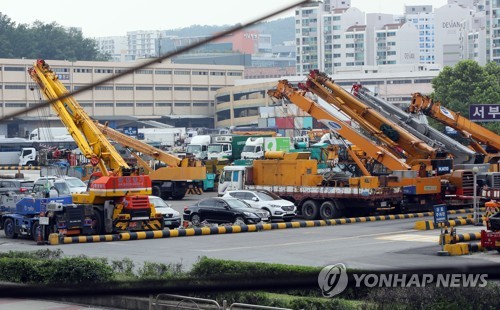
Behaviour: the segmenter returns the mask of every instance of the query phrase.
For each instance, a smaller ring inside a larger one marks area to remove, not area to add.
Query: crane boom
[[[180,166],[181,162],[181,159],[166,152],[160,150],[156,148],[119,132],[103,124],[96,123],[97,128],[106,136],[115,141],[127,147],[145,154],[149,156],[154,159],[159,160],[165,163],[170,166],[175,167]]]
[[[304,111],[318,120],[323,122],[331,129],[347,140],[357,145],[362,145],[365,152],[371,157],[382,164],[389,169],[394,170],[409,170],[411,167],[383,148],[375,144],[368,138],[354,130],[350,126],[327,111],[317,103],[305,96],[306,92],[295,88],[286,80],[280,80],[276,89],[268,91],[268,96],[280,99],[286,98]]]
[[[51,105],[54,109],[84,155],[91,163],[94,166],[98,165],[103,176],[109,175],[108,168],[112,170],[114,175],[129,174],[130,168],[124,160],[116,150],[104,136],[87,114],[74,98],[70,96],[60,100],[57,100]],[[58,80],[57,76],[43,60],[38,60],[34,66],[28,70],[31,77],[39,86],[45,97],[49,100],[53,100],[68,94],[68,92],[62,83]]]
[[[429,125],[419,120],[411,114],[404,111],[400,108],[391,103],[385,101],[371,93],[370,90],[358,84],[356,88],[355,95],[367,105],[379,112],[385,117],[392,120],[396,123],[427,143],[429,145],[433,147],[448,151],[453,155],[455,164],[465,164],[474,163],[475,161],[476,152],[465,146]]]
[[[425,159],[433,159],[438,158],[440,154],[436,149],[431,147],[421,140],[391,121],[387,119],[378,113],[336,84],[327,75],[316,70],[312,70],[307,78],[307,82],[303,87],[315,94],[344,113],[357,122],[366,130],[374,135],[380,141],[388,146],[390,150],[395,150],[402,148],[408,155],[407,163],[413,163]]]
[[[429,116],[434,119],[439,121],[443,124],[452,128],[462,133],[466,137],[486,145],[485,149],[477,143],[471,140],[471,145],[475,150],[487,155],[500,152],[500,135],[497,134],[475,123],[463,116],[442,106],[440,102],[432,100],[431,98],[420,93],[413,93],[411,103],[408,109],[409,113],[422,113]]]

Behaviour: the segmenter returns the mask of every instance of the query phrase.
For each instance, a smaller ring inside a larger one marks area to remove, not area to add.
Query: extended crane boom
[[[171,197],[175,199],[182,199],[189,187],[200,189],[202,188],[202,183],[206,178],[206,168],[201,162],[191,158],[184,158],[182,159],[119,132],[102,124],[96,123],[96,125],[103,134],[109,138],[122,145],[137,152],[140,152],[154,159],[164,163],[169,167],[161,167],[154,170],[132,151],[133,156],[137,158],[139,163],[147,170],[152,182],[152,190],[154,195],[166,199]],[[202,191],[196,191],[198,194]]]
[[[497,134],[475,123],[463,116],[442,106],[440,102],[432,100],[431,98],[420,93],[413,93],[411,103],[408,109],[409,113],[418,113],[420,112],[462,133],[464,137],[468,138],[471,145],[476,151],[482,153],[480,154],[488,155],[496,153],[500,153],[500,135]],[[483,143],[486,147],[481,146],[479,143]]]
[[[409,170],[411,167],[397,158],[392,154],[374,143],[369,139],[353,129],[348,125],[324,109],[317,103],[305,96],[306,92],[302,90],[298,90],[291,85],[287,80],[280,80],[275,90],[268,90],[268,96],[280,99],[287,98],[301,109],[315,118],[321,121],[331,129],[347,140],[356,145],[362,145],[364,150],[370,157],[379,162],[389,169],[394,170]],[[363,170],[364,168],[357,166]]]
[[[152,186],[151,179],[147,176],[132,176],[130,167],[101,132],[93,121],[73,97],[68,95],[68,91],[44,60],[39,60],[28,71],[31,77],[38,85],[46,99],[52,101],[51,105],[74,139],[77,145],[93,166],[98,166],[100,171],[91,176],[87,192],[73,195],[73,202],[78,205],[92,210],[92,233],[96,234],[135,230],[148,230],[163,229],[164,224],[162,214],[156,212],[154,206],[150,204],[147,195],[151,194]]]
[[[408,155],[407,162],[409,164],[420,162],[425,159],[433,159],[447,156],[445,156],[393,122],[385,118],[374,110],[369,107],[341,87],[335,84],[332,79],[325,74],[315,70],[310,72],[307,78],[307,83],[302,87],[312,92],[347,115],[365,129],[376,137],[379,141],[383,143],[397,156],[401,156],[400,148]]]

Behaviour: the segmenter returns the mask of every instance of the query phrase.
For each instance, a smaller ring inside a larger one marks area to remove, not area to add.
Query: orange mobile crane
[[[287,99],[304,111],[325,124],[329,128],[334,131],[347,140],[358,146],[362,146],[362,150],[370,157],[392,171],[392,175],[381,177],[379,183],[392,187],[401,187],[405,196],[401,202],[403,209],[427,208],[436,201],[440,202],[444,199],[441,187],[441,178],[437,176],[428,176],[425,167],[420,164],[412,166],[382,146],[377,144],[367,137],[358,132],[314,101],[306,96],[306,90],[294,88],[289,82],[284,80],[279,81],[276,89],[268,91],[268,96],[279,99]],[[364,164],[353,151],[348,148],[349,154],[355,161],[365,176],[370,176],[371,174],[364,166]],[[354,178],[349,182],[354,184],[358,181]],[[362,123],[367,121],[360,119]]]
[[[483,162],[488,163],[498,163],[500,156],[500,135],[497,134],[473,122],[461,115],[442,106],[440,102],[432,100],[431,98],[420,93],[413,93],[411,103],[408,108],[408,112],[413,114],[422,113],[458,131],[466,138],[467,138],[471,148],[477,152],[485,156]]]
[[[93,121],[73,97],[69,96],[63,99],[57,99],[68,94],[67,89],[44,60],[38,60],[29,70],[29,74],[39,87],[45,98],[50,101],[55,100],[50,104],[72,136],[79,148],[92,165],[99,168],[99,172],[94,173],[89,180],[88,192],[73,195],[73,203],[86,208],[91,207],[92,211],[92,234],[137,230],[152,230],[163,229],[164,223],[161,213],[156,213],[154,206],[150,203],[147,195],[151,194],[151,179],[147,176],[132,175],[132,170],[123,159],[117,151],[100,131]]]
[[[104,135],[125,147],[132,149],[131,154],[137,159],[139,164],[145,169],[152,181],[152,191],[153,195],[158,196],[164,199],[170,198],[177,199],[182,199],[189,188],[198,189],[203,188],[203,181],[206,177],[206,167],[202,165],[201,161],[186,157],[182,159],[119,132],[102,124],[96,123],[96,125]],[[168,166],[154,169],[138,155],[134,151],[148,156],[153,159],[164,163]]]

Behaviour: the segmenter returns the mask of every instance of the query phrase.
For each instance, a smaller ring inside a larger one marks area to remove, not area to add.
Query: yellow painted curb
[[[466,243],[459,243],[455,244],[446,244],[444,247],[444,251],[448,252],[453,256],[465,255],[469,254],[469,245]]]

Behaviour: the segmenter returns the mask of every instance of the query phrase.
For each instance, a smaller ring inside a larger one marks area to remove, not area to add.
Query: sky
[[[10,1],[4,0],[0,7],[0,12],[16,23],[31,24],[37,20],[46,23],[55,22],[60,25],[71,27],[81,27],[84,37],[125,36],[127,31],[144,30],[162,30],[186,27],[196,24],[201,25],[233,25],[237,23],[246,23],[260,17],[298,2],[297,0],[253,0],[249,1],[235,0],[178,0],[174,1],[162,0],[91,0],[79,1],[57,0],[32,0]],[[402,14],[405,5],[426,4],[432,4],[435,9],[447,3],[447,0],[351,0],[351,6],[357,8],[366,13],[379,13]],[[291,10],[272,19],[293,16],[295,11]]]

